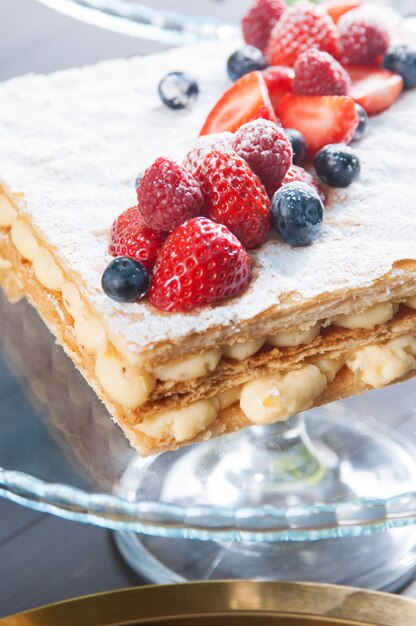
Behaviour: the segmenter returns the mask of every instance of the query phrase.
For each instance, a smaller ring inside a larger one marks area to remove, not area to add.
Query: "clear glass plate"
[[[412,380],[393,388],[307,412],[304,416],[270,427],[256,428],[177,451],[145,459],[138,457],[101,404],[33,310],[24,300],[12,306],[0,295],[0,495],[30,507],[71,519],[119,530],[118,543],[131,564],[160,582],[214,576],[214,570],[223,577],[238,577],[242,561],[253,578],[277,578],[274,547],[297,543],[304,552],[304,542],[309,542],[308,567],[297,556],[293,565],[296,576],[286,571],[285,578],[336,581],[332,547],[321,578],[306,572],[316,558],[325,563],[324,552],[334,539],[343,538],[351,555],[354,544],[363,555],[363,548],[355,538],[416,524],[416,390]],[[185,540],[192,539],[193,574],[170,562],[160,564],[170,538],[180,543],[173,554],[183,560]],[[398,536],[407,559],[412,552],[411,566],[416,565],[416,528],[405,532]],[[396,541],[380,548],[384,557],[401,554]],[[293,558],[286,552],[286,564]]]
[[[252,0],[151,0],[144,2],[137,0],[37,0],[42,3],[66,14],[101,27],[121,33],[169,45],[189,44],[205,40],[233,38],[241,32],[239,24],[241,17],[252,3]],[[391,6],[404,15],[414,15],[416,10],[414,0],[363,0],[370,5],[378,5]]]
[[[205,40],[233,38],[239,33],[239,22],[243,14],[251,4],[251,0],[180,0],[152,0],[145,2],[134,0],[38,0],[42,3],[66,14],[101,27],[121,33],[170,45],[190,44]]]

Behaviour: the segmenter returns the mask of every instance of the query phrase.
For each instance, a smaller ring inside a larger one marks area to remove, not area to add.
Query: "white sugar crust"
[[[158,156],[165,155],[182,160],[198,133],[208,111],[229,83],[225,71],[225,61],[231,44],[205,44],[198,47],[178,49],[150,57],[106,62],[90,67],[59,72],[48,76],[32,75],[12,80],[0,86],[0,179],[14,192],[25,192],[21,207],[61,265],[78,283],[84,296],[99,314],[117,343],[137,354],[165,342],[182,343],[188,336],[231,327],[238,331],[238,325],[279,306],[290,294],[292,306],[336,293],[366,289],[391,270],[395,262],[402,259],[416,259],[416,178],[414,168],[416,153],[416,91],[406,93],[392,109],[371,121],[371,134],[355,147],[362,162],[362,177],[347,190],[333,192],[325,224],[317,241],[307,248],[293,248],[274,240],[252,253],[259,270],[247,293],[215,307],[206,307],[187,314],[161,314],[147,304],[119,304],[108,298],[101,290],[101,274],[111,258],[108,253],[109,227],[120,212],[135,203],[134,177]],[[165,73],[174,70],[187,71],[199,81],[201,94],[191,110],[171,111],[159,101],[157,84]]]

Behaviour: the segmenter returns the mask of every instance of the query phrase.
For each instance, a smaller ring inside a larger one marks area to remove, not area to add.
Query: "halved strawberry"
[[[368,115],[374,115],[382,112],[391,106],[399,97],[403,89],[403,80],[401,76],[385,69],[372,69],[367,67],[357,66],[347,66],[346,69],[352,80],[352,87],[350,93],[351,97],[366,110]]]
[[[225,131],[234,132],[242,125],[255,119],[261,118],[270,120],[276,122],[276,117],[270,99],[264,78],[261,71],[255,71],[243,76],[238,80],[223,94],[209,114],[199,135],[203,135]]]
[[[335,24],[337,24],[340,18],[346,13],[361,6],[362,2],[359,0],[326,0],[321,6],[331,17]]]
[[[358,124],[359,120],[354,101],[350,96],[311,96],[288,94],[283,98],[278,107],[278,114],[284,128],[295,128],[303,134],[308,146],[308,151],[311,156],[315,154],[325,145],[333,143],[350,143]]]
[[[271,66],[262,71],[269,94],[272,105],[275,111],[280,101],[285,94],[293,92],[294,72],[293,68],[282,66]]]

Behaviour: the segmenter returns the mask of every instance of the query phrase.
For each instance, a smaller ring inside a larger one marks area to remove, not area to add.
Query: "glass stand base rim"
[[[322,542],[312,542],[262,545],[265,551],[273,548],[275,565],[274,575],[261,573],[261,563],[258,571],[252,568],[247,569],[247,553],[241,552],[242,558],[238,558],[239,550],[238,544],[231,545],[193,540],[155,538],[130,532],[116,531],[113,534],[116,546],[126,562],[133,571],[153,584],[173,584],[196,580],[239,579],[278,581],[299,581],[319,583],[329,583],[388,592],[397,592],[413,579],[416,573],[416,528],[409,527],[402,529],[393,529],[365,537],[335,539]],[[370,539],[374,540],[375,550],[382,551],[386,547],[387,556],[384,562],[372,562],[367,560],[368,568],[363,570],[361,564],[357,562],[357,571],[339,575],[335,581],[329,574],[325,566],[315,570],[312,577],[295,569],[303,555],[307,555],[312,547],[316,547],[320,544],[337,542],[334,558],[334,566],[339,570],[340,547],[344,541],[346,560],[350,560],[351,546],[357,540],[357,552],[360,551],[359,543]],[[201,550],[203,560],[206,552],[212,552],[212,560],[203,571],[194,568]],[[232,555],[229,569],[219,567],[224,552]],[[175,559],[174,554],[181,554],[176,567]],[[393,559],[391,554],[394,547],[396,553]],[[288,557],[288,546],[293,553]],[[165,555],[170,555],[171,559],[164,559]],[[189,545],[184,548],[184,541]]]

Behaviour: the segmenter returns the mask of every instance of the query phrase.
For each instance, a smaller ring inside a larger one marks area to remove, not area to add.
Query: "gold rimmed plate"
[[[0,626],[210,626],[411,626],[416,623],[416,602],[399,596],[339,586],[304,583],[286,583],[235,581],[214,581],[162,586],[147,586],[88,596],[59,603],[1,619]]]

